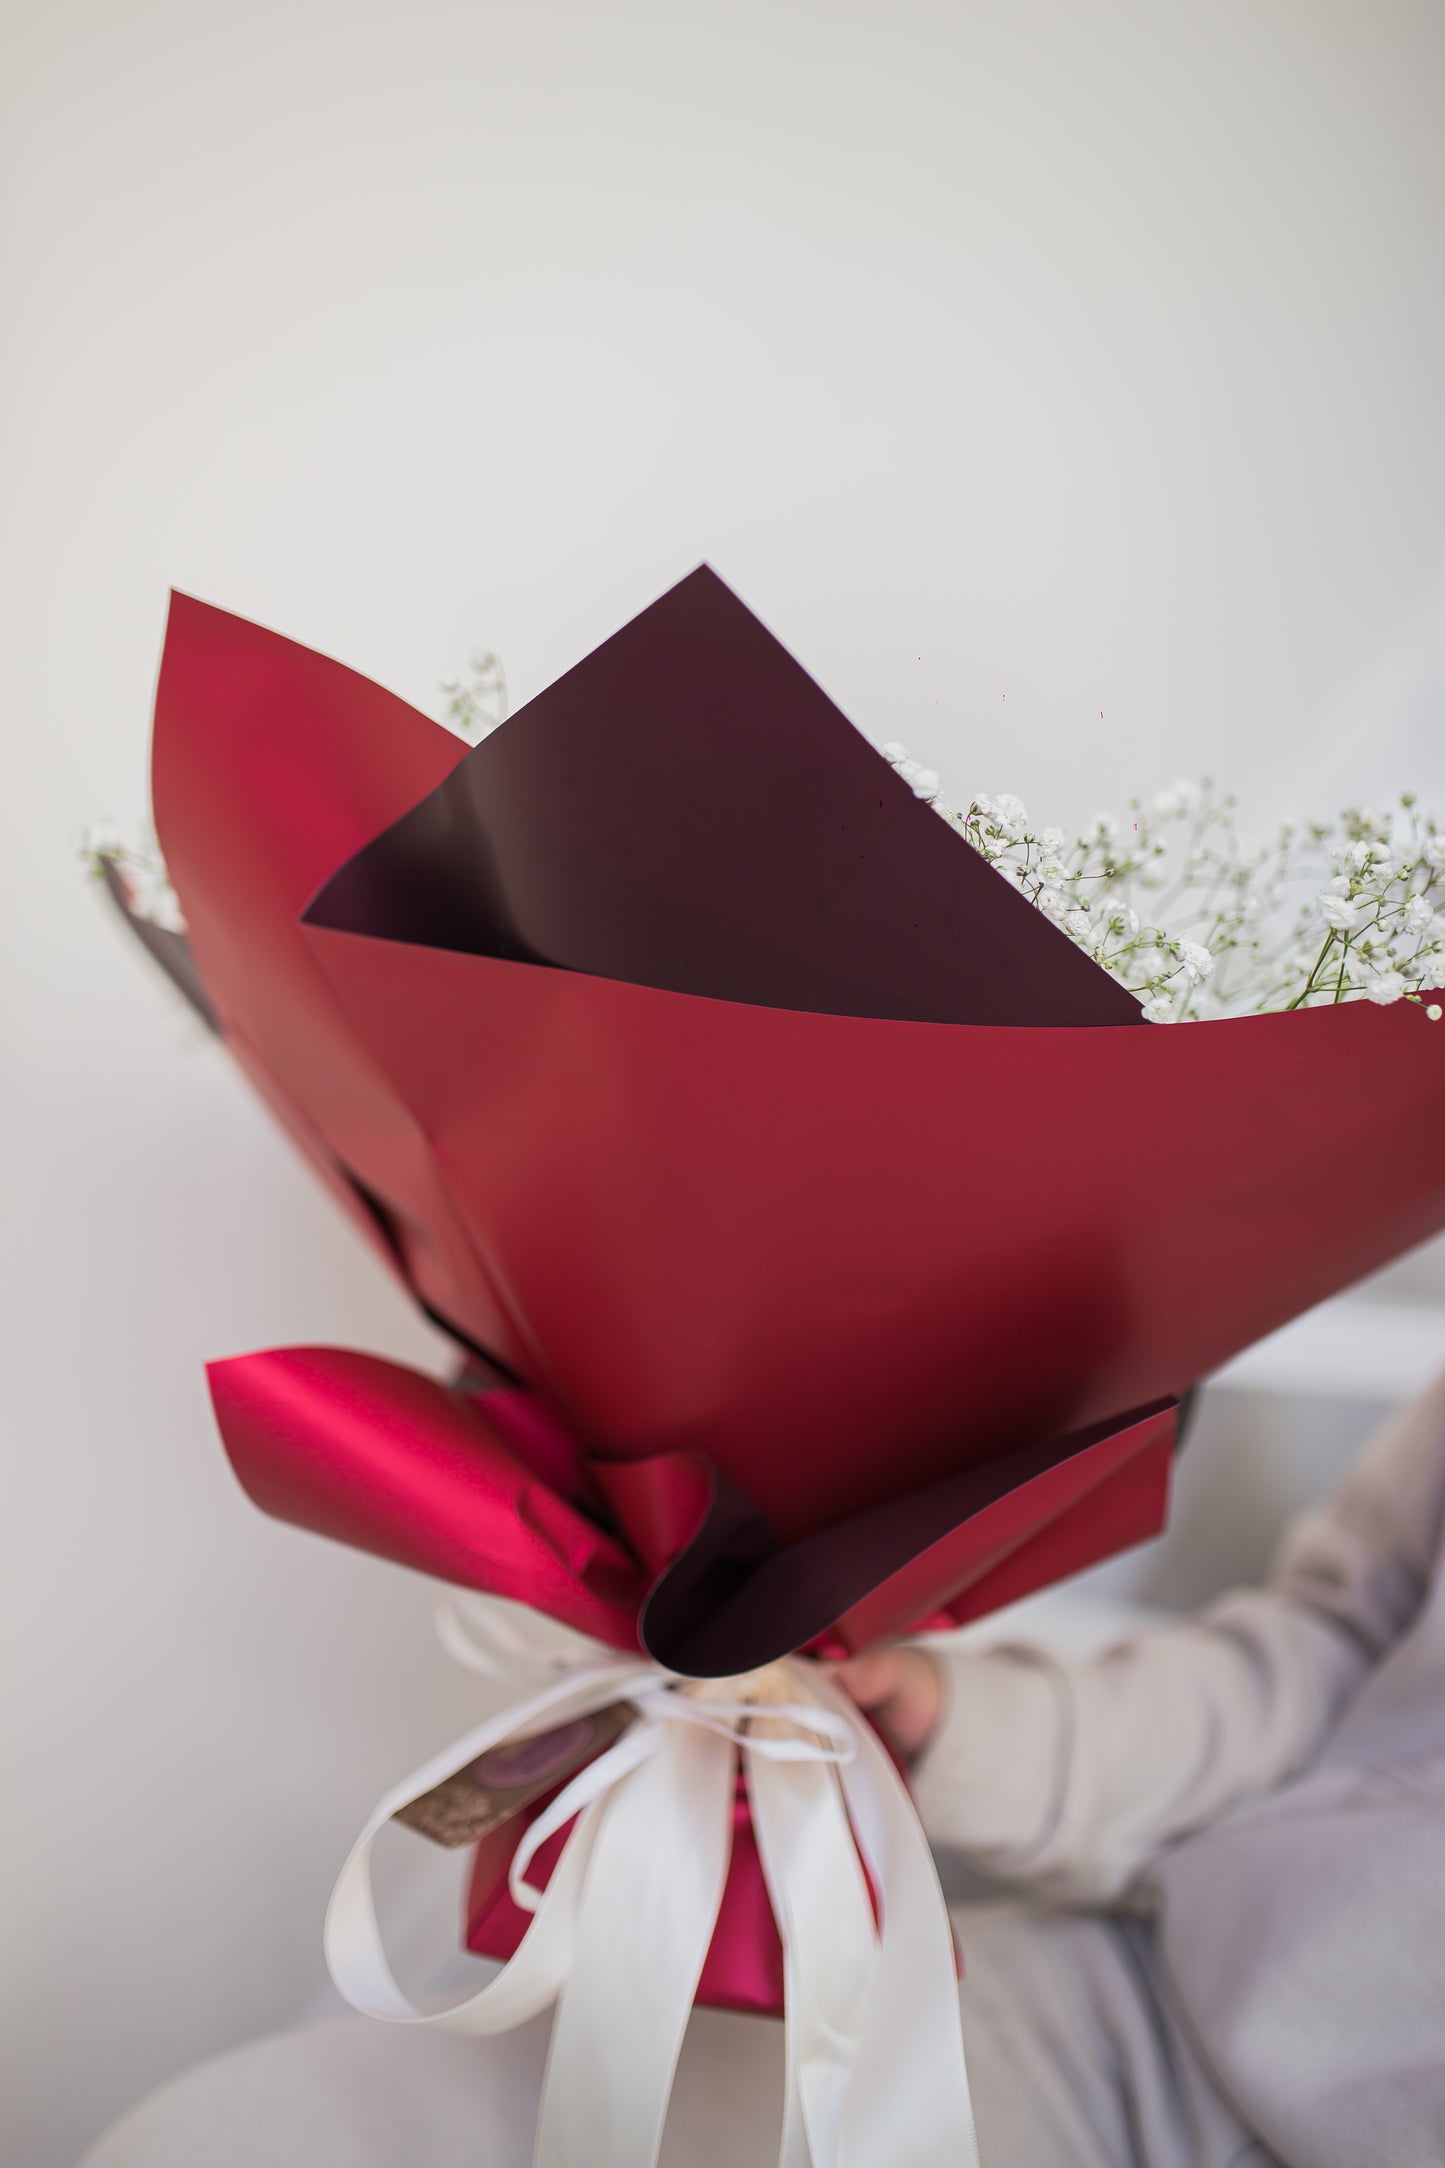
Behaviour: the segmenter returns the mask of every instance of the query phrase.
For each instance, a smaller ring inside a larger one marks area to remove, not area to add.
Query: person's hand
[[[942,1714],[944,1683],[940,1666],[920,1648],[890,1647],[864,1652],[834,1666],[832,1676],[905,1757],[913,1757],[928,1743]]]

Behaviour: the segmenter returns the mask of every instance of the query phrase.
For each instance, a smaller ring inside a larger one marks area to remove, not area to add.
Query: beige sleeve
[[[1445,1382],[1445,1375],[1380,1429],[1342,1489],[1289,1529],[1266,1588],[1229,1594],[1192,1619],[1139,1632],[1087,1661],[1065,1662],[1032,1645],[942,1652],[946,1689],[943,1718],[913,1772],[918,1807],[931,1837],[966,1853],[984,1870],[1061,1901],[1103,1903],[1124,1899],[1157,1853],[1246,1799],[1276,1788],[1311,1762],[1365,1675],[1412,1623],[1434,1574],[1445,1509]]]

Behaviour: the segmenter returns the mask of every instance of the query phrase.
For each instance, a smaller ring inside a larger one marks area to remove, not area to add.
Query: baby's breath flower
[[[137,918],[174,933],[185,933],[186,923],[180,902],[154,840],[142,845],[127,844],[118,823],[108,820],[91,824],[81,838],[81,856],[97,874],[108,867],[121,884],[129,910]]]
[[[1014,793],[976,793],[963,813],[953,813],[936,797],[937,779],[891,742],[885,755],[1014,887],[1139,997],[1151,1021],[1178,1021],[1368,997],[1383,1002],[1445,986],[1445,924],[1432,885],[1445,867],[1445,836],[1404,797],[1396,813],[1353,807],[1335,820],[1284,823],[1270,842],[1235,830],[1235,798],[1205,778],[1130,799],[1127,825],[1104,813],[1072,840],[1056,825],[1031,830],[1023,803]],[[1148,893],[1167,925],[1144,924],[1136,901]]]
[[[119,823],[112,819],[104,819],[91,824],[83,831],[80,848],[82,856],[93,861],[103,857],[119,855],[125,848],[123,832]]]
[[[441,688],[445,701],[444,723],[456,734],[473,743],[479,742],[505,720],[507,713],[507,691],[505,675],[499,656],[489,651],[473,654],[468,680],[445,682]]]
[[[1348,932],[1355,928],[1366,914],[1367,907],[1362,900],[1351,900],[1347,894],[1342,894],[1332,888],[1321,895],[1319,908],[1321,917],[1327,926],[1339,932]]]

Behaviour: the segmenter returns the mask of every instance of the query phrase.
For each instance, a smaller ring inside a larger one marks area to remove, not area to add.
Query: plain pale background
[[[335,1340],[429,1361],[430,1339],[100,909],[73,856],[85,820],[142,816],[148,707],[172,583],[335,654],[428,708],[478,643],[501,650],[518,699],[539,689],[698,560],[708,558],[875,739],[902,738],[954,788],[1015,788],[1039,818],[1071,821],[1205,767],[1242,790],[1248,824],[1414,783],[1445,804],[1445,409],[1445,15],[1427,0],[752,4],[334,4],[33,0],[5,15],[1,53],[4,853],[5,1484],[7,2160],[58,2168],[126,2101],[195,2056],[284,2022],[317,1991],[319,1916],[334,1868],[375,1791],[470,1718],[473,1702],[431,1647],[423,1585],[265,1522],[244,1504],[212,1439],[202,1361],[274,1341]],[[1198,1437],[1167,1596],[1208,1584],[1188,1532],[1227,1468],[1239,1559],[1257,1555],[1274,1503],[1236,1405]],[[1363,1415],[1327,1440],[1305,1408],[1289,1450],[1321,1472],[1351,1450]]]

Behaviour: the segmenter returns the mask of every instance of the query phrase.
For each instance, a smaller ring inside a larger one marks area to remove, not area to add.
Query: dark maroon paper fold
[[[790,1009],[903,1020],[1028,1025],[1139,1024],[1139,1003],[1024,898],[909,788],[739,599],[706,565],[689,575],[471,751],[433,792],[329,879],[305,914],[309,924],[397,941],[579,971],[668,990]]]

